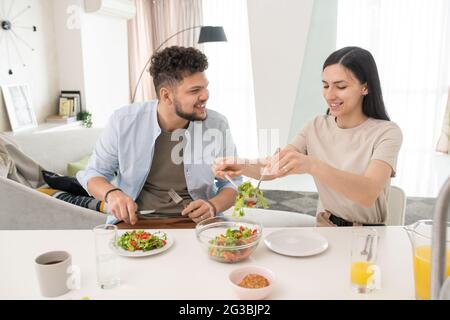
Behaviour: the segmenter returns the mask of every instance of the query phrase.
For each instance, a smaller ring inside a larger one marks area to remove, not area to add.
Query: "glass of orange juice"
[[[376,260],[378,244],[378,235],[376,229],[370,228],[356,227],[352,233],[351,254],[350,277],[352,289],[356,292],[361,293],[368,293],[380,287],[380,275],[379,268],[376,264]]]
[[[433,220],[420,220],[410,225],[405,227],[409,237],[412,247],[413,268],[414,272],[415,296],[417,300],[429,300],[431,297],[431,272],[432,248]],[[450,277],[450,238],[447,236],[445,255],[446,255],[446,264],[444,272],[444,279]],[[447,235],[450,234],[450,222],[447,222]]]
[[[431,280],[430,282],[431,274],[431,246],[423,245],[415,248],[413,254],[414,254],[413,259],[416,299],[425,300],[429,300],[430,296]],[[444,279],[450,276],[450,248],[447,248],[446,253],[446,266],[444,275]]]

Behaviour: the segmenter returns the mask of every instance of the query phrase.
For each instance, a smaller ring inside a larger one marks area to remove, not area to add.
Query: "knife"
[[[155,210],[141,210],[136,212],[137,217],[141,219],[170,219],[177,218],[181,219],[184,218],[191,219],[188,217],[181,216],[175,215],[167,215],[155,213]],[[107,210],[105,210],[107,214],[112,214],[109,210],[109,209],[106,205],[105,209]]]
[[[137,217],[141,219],[175,219],[173,218],[182,219],[190,219],[190,218],[186,216],[176,215],[167,215],[163,214],[155,213],[155,210],[143,210],[137,212]]]

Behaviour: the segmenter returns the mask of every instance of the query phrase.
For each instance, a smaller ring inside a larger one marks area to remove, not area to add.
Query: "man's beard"
[[[185,113],[182,109],[182,107],[178,100],[174,99],[175,111],[178,116],[186,120],[191,121],[201,121],[206,120],[207,116],[207,112],[206,115],[204,117],[198,116],[195,115],[195,111],[194,111],[191,113]]]

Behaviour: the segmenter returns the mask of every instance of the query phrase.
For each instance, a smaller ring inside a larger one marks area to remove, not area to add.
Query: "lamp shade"
[[[223,27],[219,26],[218,27],[214,26],[202,26],[200,32],[198,43],[215,42],[226,42],[227,40]]]

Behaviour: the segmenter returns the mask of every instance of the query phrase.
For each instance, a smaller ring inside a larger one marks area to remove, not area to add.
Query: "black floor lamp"
[[[223,27],[219,26],[193,26],[195,27],[190,27],[179,31],[171,36],[160,44],[153,52],[158,52],[169,40],[173,38],[179,34],[189,30],[200,28],[200,33],[198,43],[215,42],[223,42],[227,41],[227,39]],[[147,69],[151,61],[151,57],[150,57],[141,72],[135,87],[132,97],[132,103],[134,103],[135,97],[141,80],[144,73]]]

